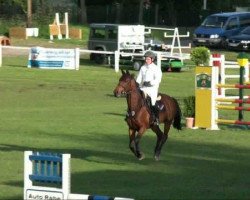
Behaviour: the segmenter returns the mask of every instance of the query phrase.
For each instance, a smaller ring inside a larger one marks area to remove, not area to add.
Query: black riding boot
[[[150,120],[152,123],[155,123],[156,116],[155,115],[155,109],[157,108],[153,108],[156,106],[152,106],[151,99],[149,96],[147,96],[146,101],[147,104],[149,109],[150,109],[151,113]]]
[[[152,107],[151,100],[151,99],[148,95],[146,98],[146,102],[149,108],[151,108]]]
[[[159,125],[159,109],[157,105],[153,106],[152,105],[152,109],[154,117],[154,123],[155,125]]]

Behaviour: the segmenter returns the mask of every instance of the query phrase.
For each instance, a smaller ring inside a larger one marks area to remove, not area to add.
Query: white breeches
[[[144,95],[149,95],[151,98],[151,102],[154,107],[155,104],[157,99],[158,93],[158,87],[142,87],[141,90],[146,94]]]

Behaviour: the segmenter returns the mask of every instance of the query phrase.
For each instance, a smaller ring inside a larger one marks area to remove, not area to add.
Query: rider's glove
[[[152,86],[150,82],[151,81],[145,81],[144,83],[143,81],[143,86],[147,87],[151,87]]]

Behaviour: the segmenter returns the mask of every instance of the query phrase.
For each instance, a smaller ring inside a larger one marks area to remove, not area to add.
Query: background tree
[[[32,7],[33,1],[31,0],[13,0],[13,2],[11,3],[15,4],[20,7],[22,11],[26,16],[26,27],[32,27]]]
[[[80,18],[79,22],[82,24],[87,24],[87,11],[86,7],[85,0],[78,0],[77,3],[79,10],[79,20]]]
[[[136,24],[170,26],[197,26],[206,15],[219,12],[235,11],[236,7],[250,7],[250,0],[227,0],[221,1],[207,0],[207,9],[204,13],[203,6],[203,0],[52,0],[0,0],[0,17],[4,19],[8,19],[9,24],[23,26],[36,26],[42,22],[45,25],[51,23],[56,12],[57,12],[62,16],[64,12],[68,12],[70,22],[75,23],[86,24],[95,22],[106,23]],[[32,5],[32,12],[28,10],[28,5]]]
[[[138,0],[139,6],[138,22],[139,24],[143,24],[143,10],[144,0]]]
[[[32,0],[27,0],[27,25],[28,29],[30,27],[32,27]]]

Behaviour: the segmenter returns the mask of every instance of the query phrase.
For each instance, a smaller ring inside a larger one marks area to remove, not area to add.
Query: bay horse
[[[180,130],[182,129],[181,124],[181,110],[178,103],[176,99],[165,94],[158,94],[161,96],[160,103],[164,106],[163,110],[159,112],[159,122],[164,124],[164,132],[160,129],[159,125],[152,123],[151,110],[146,102],[145,97],[139,87],[135,79],[133,74],[130,74],[128,70],[124,71],[122,69],[122,75],[119,80],[118,84],[113,92],[115,97],[120,97],[126,94],[127,106],[127,110],[126,121],[128,125],[129,129],[129,148],[140,161],[145,157],[143,153],[140,149],[140,140],[145,131],[150,128],[157,136],[157,140],[155,148],[154,153],[155,160],[159,160],[162,147],[168,138],[168,133],[172,124],[175,129]]]

